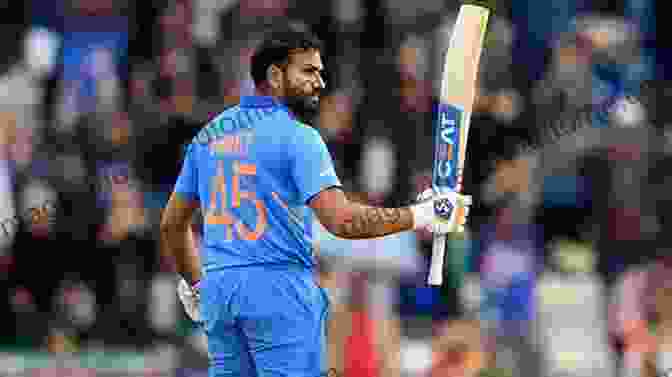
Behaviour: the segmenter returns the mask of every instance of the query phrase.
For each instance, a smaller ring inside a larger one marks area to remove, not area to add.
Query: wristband
[[[427,200],[427,201],[416,204],[409,207],[412,213],[413,217],[413,229],[416,230],[424,228],[432,223],[434,219],[434,205],[433,200]]]

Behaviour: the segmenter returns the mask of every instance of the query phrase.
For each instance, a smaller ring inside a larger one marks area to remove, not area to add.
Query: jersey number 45
[[[251,163],[243,163],[237,160],[231,161],[217,160],[217,173],[212,179],[209,204],[205,218],[205,225],[226,225],[225,236],[227,240],[233,240],[234,229],[241,240],[255,241],[261,238],[267,226],[266,208],[262,200],[258,199],[253,191],[241,190],[241,176],[249,176],[256,177],[257,173],[256,165]],[[244,202],[254,206],[256,210],[256,226],[251,229],[231,213],[230,209],[241,207]],[[231,164],[231,201],[228,197],[227,177],[225,173],[225,164]]]

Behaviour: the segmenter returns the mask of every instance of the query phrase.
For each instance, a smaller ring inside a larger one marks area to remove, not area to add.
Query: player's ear
[[[279,89],[282,87],[283,79],[283,72],[281,68],[274,64],[271,64],[268,68],[266,73],[268,82],[272,89]]]

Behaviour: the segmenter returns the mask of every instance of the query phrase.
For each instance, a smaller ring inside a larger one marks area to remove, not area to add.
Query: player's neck
[[[273,89],[270,85],[264,84],[260,85],[255,88],[255,95],[259,96],[272,97],[278,102],[282,102],[283,93],[277,89]]]

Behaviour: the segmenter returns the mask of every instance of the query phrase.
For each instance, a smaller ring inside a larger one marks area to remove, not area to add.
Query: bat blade
[[[439,107],[435,124],[433,177],[432,184],[435,191],[440,192],[451,190],[460,191],[462,186],[462,176],[466,154],[467,139],[472,109],[476,91],[476,82],[480,59],[490,11],[488,8],[476,5],[464,4],[460,8],[450,39],[449,45],[444,57]],[[440,286],[443,281],[443,269],[446,240],[446,235],[435,235],[433,240],[432,255],[428,279],[428,285]]]

